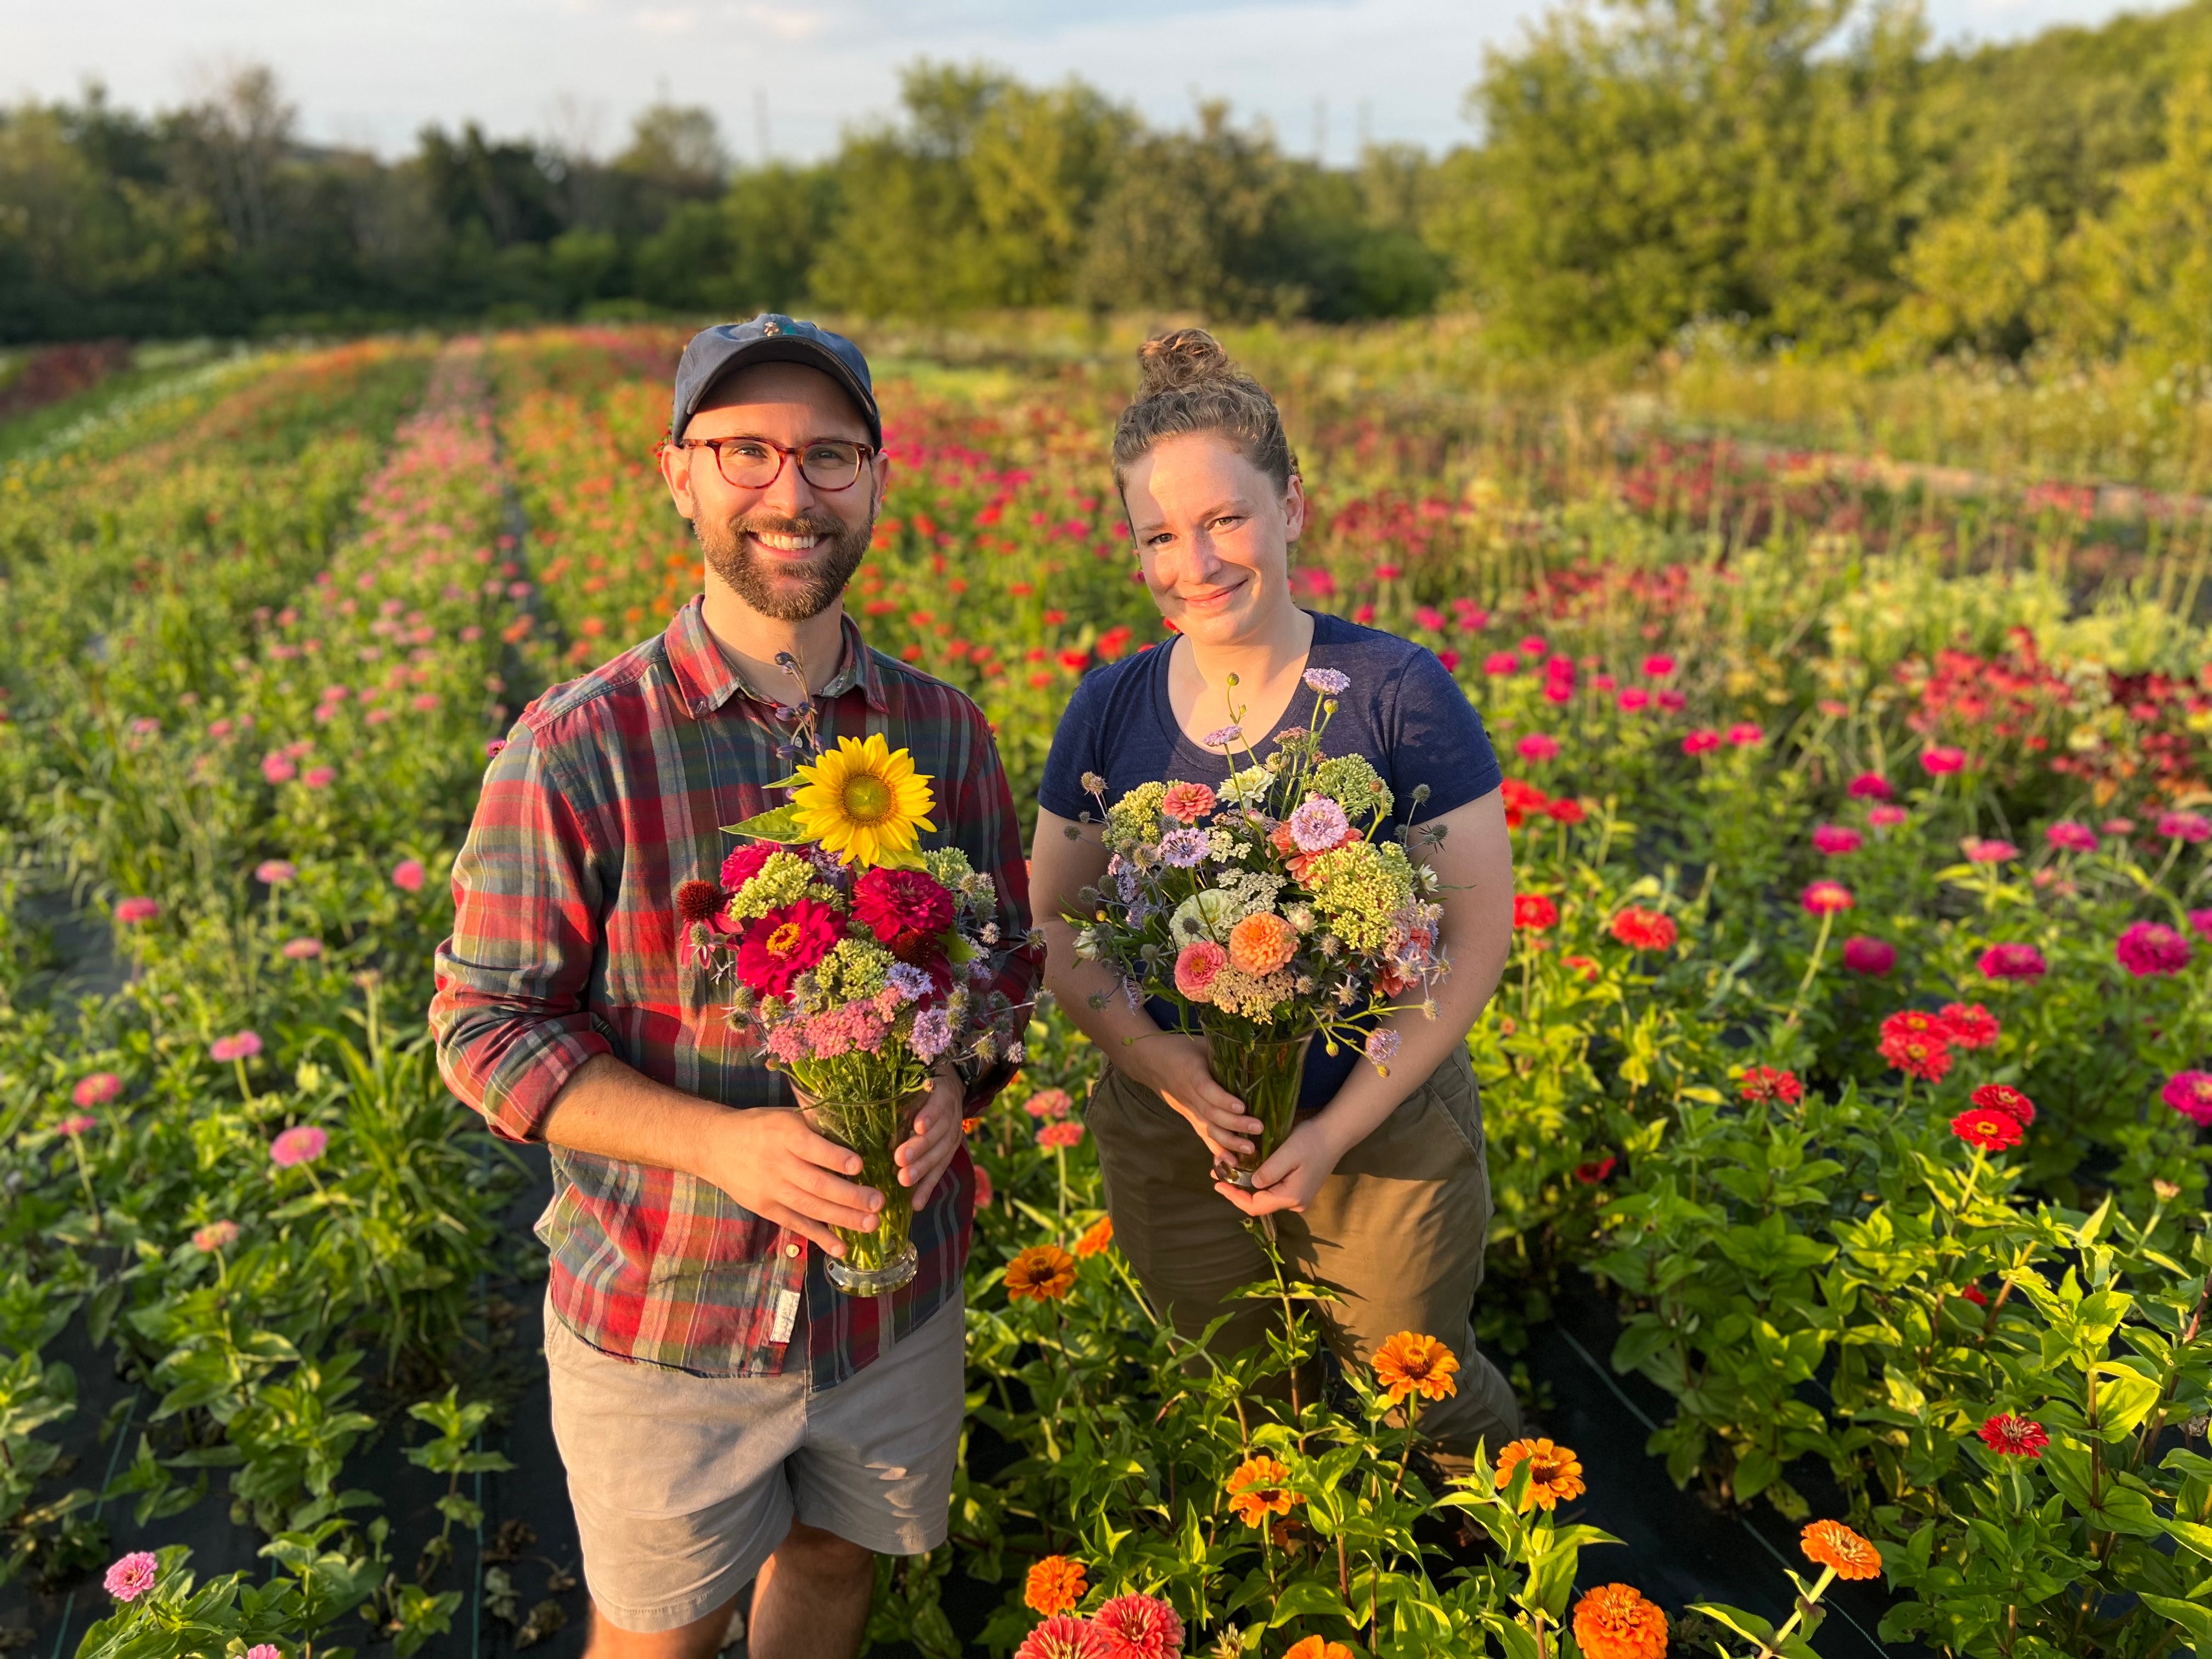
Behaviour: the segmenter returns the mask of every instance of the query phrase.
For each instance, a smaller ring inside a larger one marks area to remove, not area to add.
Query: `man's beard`
[[[817,616],[837,600],[866,555],[872,536],[872,519],[854,527],[827,515],[793,518],[769,513],[750,513],[723,524],[694,520],[694,529],[708,567],[731,586],[752,611],[780,621],[800,621]],[[825,538],[805,566],[794,566],[779,559],[772,568],[756,551],[750,538],[757,533]]]

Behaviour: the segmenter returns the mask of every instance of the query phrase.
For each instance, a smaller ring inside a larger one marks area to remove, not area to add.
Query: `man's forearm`
[[[550,1144],[611,1159],[702,1175],[702,1159],[716,1130],[727,1126],[735,1111],[651,1079],[610,1054],[592,1056],[568,1079],[544,1122],[544,1139]]]

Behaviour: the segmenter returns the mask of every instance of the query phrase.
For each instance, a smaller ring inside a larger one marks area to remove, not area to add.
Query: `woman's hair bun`
[[[1137,396],[1140,400],[1204,383],[1239,377],[1225,351],[1216,338],[1204,329],[1187,326],[1147,340],[1139,349],[1140,379]]]

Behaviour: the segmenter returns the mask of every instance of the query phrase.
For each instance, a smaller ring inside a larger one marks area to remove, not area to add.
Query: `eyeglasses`
[[[860,476],[865,464],[874,453],[870,446],[842,441],[817,440],[794,450],[759,437],[740,437],[717,439],[683,439],[673,445],[679,448],[708,447],[714,452],[720,473],[732,486],[743,489],[766,489],[779,478],[787,459],[795,460],[802,477],[812,488],[830,493],[850,488]]]

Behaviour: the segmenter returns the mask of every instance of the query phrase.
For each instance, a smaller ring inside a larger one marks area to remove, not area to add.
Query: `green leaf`
[[[2209,1560],[2212,1560],[2212,1527],[2174,1518],[2165,1522],[2166,1530],[2179,1543]]]
[[[1334,1585],[1316,1580],[1303,1579],[1288,1583],[1276,1596],[1267,1622],[1268,1628],[1277,1628],[1291,1619],[1302,1616],[1333,1616],[1352,1620],[1356,1616]]]
[[[799,810],[795,805],[787,804],[729,826],[723,826],[724,832],[786,845],[805,844],[817,838],[804,833],[801,828]]]
[[[1723,1604],[1711,1603],[1692,1603],[1688,1610],[1703,1614],[1738,1635],[1761,1646],[1771,1645],[1775,1626],[1769,1621],[1753,1613]]]
[[[2200,1656],[2212,1655],[2212,1609],[2185,1601],[2145,1594],[2141,1598],[2142,1604],[2183,1628],[2191,1644]]]

